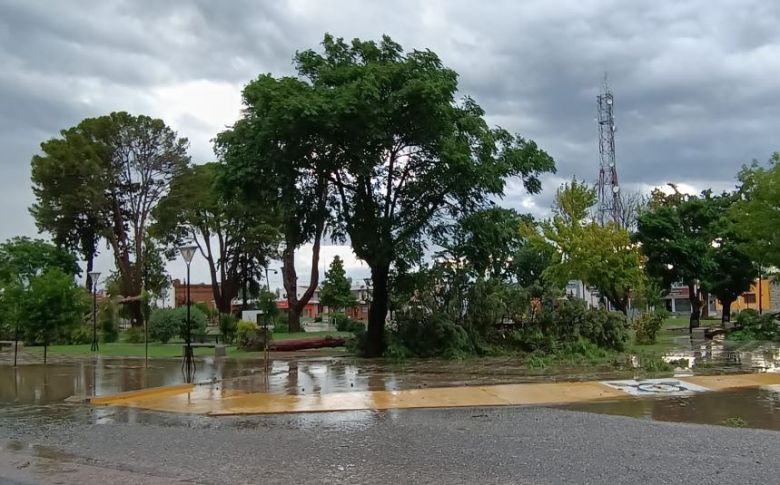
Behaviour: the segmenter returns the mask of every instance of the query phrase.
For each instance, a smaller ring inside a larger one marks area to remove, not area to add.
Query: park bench
[[[191,348],[214,348],[215,350],[214,357],[226,357],[226,346],[223,344],[205,342],[202,343],[191,343]],[[185,355],[187,345],[183,343],[182,350],[182,354]]]

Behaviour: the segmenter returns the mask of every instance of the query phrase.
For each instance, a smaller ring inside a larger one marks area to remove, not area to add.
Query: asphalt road
[[[308,414],[228,418],[183,417],[124,409],[56,408],[52,411],[0,410],[0,483],[149,483],[173,483],[184,481],[199,483],[416,483],[478,484],[499,483],[719,483],[778,483],[780,479],[780,432],[660,422],[543,408],[454,409]]]

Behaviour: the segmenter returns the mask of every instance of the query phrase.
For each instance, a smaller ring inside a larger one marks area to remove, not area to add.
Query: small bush
[[[661,329],[664,321],[664,316],[658,313],[649,312],[644,313],[634,320],[633,325],[635,333],[635,339],[637,344],[645,345],[656,343],[657,332]]]
[[[192,303],[192,309],[198,309],[205,317],[206,315],[207,320],[213,316],[215,312],[207,303],[203,302]]]
[[[357,332],[365,329],[365,324],[362,322],[353,319],[344,314],[335,314],[332,318],[334,323],[337,330],[343,332]]]
[[[118,326],[113,319],[106,318],[101,320],[100,325],[100,329],[102,341],[108,343],[116,342],[118,338],[119,333]]]
[[[645,371],[650,373],[669,372],[674,370],[673,366],[665,361],[660,356],[653,354],[647,354],[643,355],[639,355],[639,363],[641,368]]]
[[[71,330],[67,343],[72,344],[84,344],[91,343],[93,338],[93,330],[91,325],[78,325]]]
[[[187,310],[186,306],[174,308],[165,308],[155,309],[152,313],[149,320],[149,336],[151,340],[159,341],[163,343],[168,343],[174,337],[179,336],[182,340],[186,340],[187,330]],[[191,309],[191,333],[193,341],[201,341],[205,339],[208,324],[206,316],[194,305]]]
[[[751,341],[776,341],[780,340],[780,327],[777,320],[779,314],[767,313],[760,316],[757,311],[750,309],[746,309],[739,313],[736,319],[736,325],[740,329],[729,334],[728,338],[732,340]]]
[[[431,314],[423,309],[419,309],[399,316],[396,322],[396,329],[389,334],[388,343],[397,347],[392,352],[399,353],[406,353],[400,347],[407,349],[410,355],[422,357],[431,357],[438,356],[452,358],[460,358],[473,352],[470,338],[463,327],[449,320],[447,316],[439,313]]]
[[[151,315],[148,324],[149,338],[154,341],[158,341],[165,344],[169,342],[179,331],[181,323],[180,318],[174,309],[155,309]]]
[[[625,343],[628,339],[628,324],[625,315],[620,312],[608,312],[604,310],[596,310],[590,309],[587,314],[586,319],[588,322],[582,335],[595,344],[600,347],[617,351],[621,351],[625,349]]]
[[[239,321],[237,325],[237,345],[240,350],[249,351],[256,351],[263,350],[268,340],[270,340],[270,336],[264,329],[249,321]]]
[[[289,329],[288,322],[286,319],[276,319],[278,320],[274,323],[273,332],[274,333],[280,334],[285,333],[289,333]]]
[[[143,328],[134,327],[129,329],[125,332],[125,340],[127,343],[136,344],[144,342],[144,332]]]
[[[226,314],[220,316],[219,325],[220,332],[224,341],[231,344],[234,340],[236,335],[238,319],[232,315]]]
[[[119,332],[119,327],[118,323],[119,315],[119,310],[117,302],[113,299],[108,298],[101,303],[98,315],[99,321],[98,323],[100,330],[102,341],[108,343],[115,342],[118,340]]]

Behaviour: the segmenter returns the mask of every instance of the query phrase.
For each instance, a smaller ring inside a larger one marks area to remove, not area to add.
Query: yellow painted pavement
[[[759,387],[769,385],[780,384],[780,373],[763,373],[759,374],[746,374],[724,375],[702,376],[697,376],[685,377],[685,381],[705,387],[712,390],[722,390],[731,388],[750,387]]]
[[[629,394],[598,382],[557,382],[547,383],[416,389],[389,391],[368,391],[297,395],[256,393],[218,388],[214,386],[173,386],[133,396],[128,394],[101,397],[92,400],[92,404],[125,406],[160,411],[218,416],[227,415],[396,409],[497,406],[568,403],[598,400],[631,398]],[[719,376],[704,376],[686,377],[680,380],[715,390],[739,387],[757,387],[780,384],[780,373]]]

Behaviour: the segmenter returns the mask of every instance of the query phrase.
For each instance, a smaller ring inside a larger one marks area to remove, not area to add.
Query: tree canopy
[[[650,209],[638,217],[638,228],[635,239],[641,246],[647,273],[660,281],[668,288],[674,283],[681,283],[688,287],[692,310],[690,320],[690,328],[699,326],[702,304],[703,291],[702,282],[718,267],[714,257],[713,244],[718,237],[715,224],[722,214],[717,201],[708,190],[698,196],[693,196],[682,194],[675,189],[670,195],[657,190],[653,193]]]
[[[335,215],[335,232],[349,238],[356,255],[368,263],[372,273],[373,297],[369,318],[367,355],[380,355],[383,350],[384,325],[388,306],[388,279],[391,266],[403,266],[420,260],[427,243],[427,237],[441,229],[445,222],[489,205],[493,198],[502,196],[507,177],[518,176],[531,194],[540,191],[539,173],[554,171],[554,160],[535,144],[499,128],[490,128],[483,118],[484,111],[470,98],[454,99],[458,89],[456,73],[444,66],[438,56],[429,50],[404,52],[401,46],[385,35],[380,42],[355,40],[349,42],[326,35],[322,52],[307,50],[296,55],[295,62],[300,77],[310,84],[320,102],[311,109],[319,114],[322,138],[332,163],[329,175],[336,195],[329,201]]]
[[[78,265],[75,256],[71,253],[43,240],[24,237],[15,237],[0,244],[0,284],[11,282],[18,282],[25,285],[35,277],[40,275],[50,269],[57,268],[71,277],[81,274],[81,270]]]
[[[301,331],[300,314],[316,290],[319,278],[319,251],[328,216],[327,201],[329,194],[330,146],[324,141],[321,124],[328,121],[320,118],[324,110],[322,96],[317,95],[311,86],[298,79],[287,77],[277,79],[269,75],[263,75],[247,84],[243,92],[244,116],[227,130],[219,134],[216,140],[216,149],[222,163],[220,186],[228,200],[234,198],[256,217],[264,217],[271,211],[278,216],[283,242],[281,249],[283,282],[288,300],[288,325],[291,331]],[[305,243],[312,243],[311,268],[307,290],[298,298],[298,278],[295,266],[295,252]]]
[[[342,259],[337,254],[331,262],[328,270],[325,274],[325,279],[322,284],[320,292],[320,302],[331,309],[336,311],[340,311],[357,305],[357,299],[351,290],[351,280],[347,278]]]
[[[105,238],[112,251],[120,278],[121,291],[126,296],[140,296],[144,269],[144,244],[152,218],[152,210],[167,192],[171,179],[187,166],[189,160],[187,153],[188,141],[180,137],[161,120],[145,116],[134,116],[124,112],[115,112],[108,115],[83,120],[77,126],[61,131],[60,136],[41,144],[43,155],[32,158],[32,174],[36,203],[31,210],[40,228],[51,232],[57,242],[74,249],[77,245],[87,261],[90,269],[98,239]],[[132,305],[134,323],[142,319],[139,305]]]
[[[17,307],[18,311],[17,318],[21,319],[21,326],[27,341],[40,343],[47,347],[58,335],[79,324],[82,320],[88,308],[87,294],[83,289],[76,286],[72,275],[67,274],[56,266],[33,278],[23,293]]]
[[[275,224],[273,206],[258,210],[251,210],[233,195],[222,193],[217,185],[219,164],[207,163],[186,168],[172,179],[169,193],[164,196],[153,212],[155,222],[150,232],[171,250],[186,243],[194,243],[208,266],[214,300],[220,312],[230,313],[233,300],[248,280],[256,282],[263,277],[262,270],[275,253],[278,242],[278,230]]]
[[[738,192],[739,196],[730,209],[730,215],[734,224],[733,229],[743,240],[742,249],[761,265],[780,267],[780,232],[776,229],[780,223],[780,153],[774,153],[767,166],[762,166],[755,162],[751,165],[743,168],[739,175],[740,186]]]
[[[554,202],[552,219],[541,224],[541,235],[552,248],[552,261],[543,274],[561,288],[570,280],[581,280],[588,286],[595,289],[617,310],[626,313],[632,292],[637,292],[645,281],[639,250],[627,230],[612,222],[602,226],[588,216],[596,201],[596,188],[575,179],[559,188]]]

